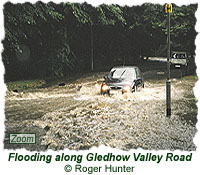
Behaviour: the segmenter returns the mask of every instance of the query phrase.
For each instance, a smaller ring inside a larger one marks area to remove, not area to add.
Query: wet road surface
[[[172,94],[172,116],[168,119],[165,113],[166,109],[165,98],[165,80],[163,72],[156,71],[144,72],[145,84],[145,88],[130,94],[122,94],[118,91],[110,96],[100,96],[100,87],[105,73],[98,73],[84,77],[70,83],[65,82],[65,86],[59,86],[56,84],[49,87],[16,93],[12,92],[7,92],[5,108],[5,112],[6,120],[5,119],[6,132],[4,144],[6,149],[24,147],[29,150],[42,150],[49,149],[58,150],[66,148],[78,150],[81,149],[88,149],[94,146],[104,145],[125,150],[140,148],[161,150],[166,149],[175,150],[175,149],[192,151],[196,149],[193,139],[196,133],[197,111],[196,100],[193,93],[193,88],[196,81],[194,78],[188,77],[173,79],[171,88]],[[22,133],[36,133],[37,144],[33,145],[18,145],[8,144],[8,134],[13,132]]]

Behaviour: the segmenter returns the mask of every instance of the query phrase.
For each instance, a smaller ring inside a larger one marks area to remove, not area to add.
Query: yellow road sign
[[[166,4],[165,7],[165,12],[168,13],[172,13],[172,4]]]

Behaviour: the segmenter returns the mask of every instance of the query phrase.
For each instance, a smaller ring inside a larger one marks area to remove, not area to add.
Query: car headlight
[[[127,85],[128,86],[124,86],[123,89],[123,93],[132,92],[132,88],[131,87]]]
[[[103,84],[101,88],[102,91],[105,92],[109,90],[109,86],[107,84]]]

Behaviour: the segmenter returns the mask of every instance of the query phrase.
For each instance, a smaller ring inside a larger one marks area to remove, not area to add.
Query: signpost
[[[165,13],[167,13],[167,34],[168,32],[167,39],[167,72],[166,89],[166,113],[167,117],[171,116],[171,89],[170,72],[170,13],[172,13],[172,4],[166,4],[165,7]]]
[[[94,67],[94,54],[93,51],[94,53],[93,48],[93,41],[94,43],[93,38],[93,25],[91,22],[91,70],[93,73]]]

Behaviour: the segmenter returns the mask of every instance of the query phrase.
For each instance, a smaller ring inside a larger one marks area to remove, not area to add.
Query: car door
[[[136,73],[136,83],[135,84],[138,88],[138,86],[142,86],[143,82],[143,77],[142,76],[139,68],[137,68],[135,69]]]

